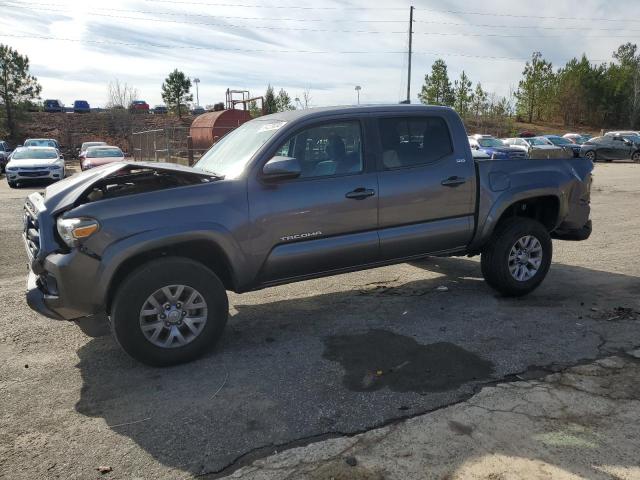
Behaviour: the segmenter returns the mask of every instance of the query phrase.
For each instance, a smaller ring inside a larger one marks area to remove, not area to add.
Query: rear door
[[[387,260],[461,248],[467,245],[472,237],[476,187],[475,169],[464,130],[461,124],[452,122],[445,115],[431,114],[377,117],[377,127],[380,140],[379,163],[379,227],[381,258]]]
[[[253,240],[253,249],[262,265],[258,277],[260,283],[278,282],[285,279],[323,273],[373,262],[377,259],[379,248],[377,231],[378,187],[375,165],[367,160],[362,121],[358,118],[343,118],[329,121],[316,121],[289,134],[267,157],[277,155],[297,158],[302,167],[302,174],[298,179],[270,182],[258,178],[250,180],[254,184],[249,186],[250,218],[257,236]]]
[[[597,143],[597,158],[603,160],[611,160],[616,158],[616,154],[615,149],[616,146],[612,136],[605,136],[595,140],[596,145]]]

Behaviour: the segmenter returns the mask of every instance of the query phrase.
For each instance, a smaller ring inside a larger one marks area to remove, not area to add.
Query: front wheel
[[[17,183],[15,182],[8,181],[8,184],[9,188],[13,189],[17,188]]]
[[[529,218],[518,217],[507,220],[498,227],[492,238],[483,251],[481,258],[481,267],[484,278],[490,286],[506,296],[523,296],[536,289],[545,278],[550,267],[552,256],[552,242],[548,230],[539,222]]]
[[[640,163],[640,150],[635,152],[634,152],[631,158],[634,162]]]
[[[585,157],[593,162],[596,162],[597,160],[596,154],[595,151],[588,151],[587,153],[586,151]]]
[[[111,325],[114,336],[125,352],[142,363],[153,366],[169,366],[194,360],[214,345],[221,336],[228,318],[228,300],[224,286],[217,276],[202,264],[189,259],[177,257],[168,257],[147,263],[131,273],[119,287],[111,309]]]

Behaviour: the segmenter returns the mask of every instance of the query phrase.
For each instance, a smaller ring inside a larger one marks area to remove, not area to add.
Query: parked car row
[[[631,159],[636,162],[640,162],[640,132],[632,131],[611,131],[600,137],[593,138],[589,135],[570,133],[563,135],[547,135],[537,136],[529,132],[521,133],[518,137],[498,139],[490,135],[484,135],[478,134],[469,136],[469,142],[472,149],[485,154],[494,159],[535,158],[545,159],[558,158],[585,157],[593,161],[607,161]],[[520,151],[520,156],[514,153]]]
[[[9,187],[14,188],[20,184],[33,180],[56,181],[65,178],[66,168],[64,157],[60,150],[60,146],[57,140],[48,138],[26,139],[15,151],[10,149],[7,142],[0,140],[0,169],[5,173]],[[103,141],[90,141],[82,143],[79,152],[79,156],[81,170],[86,170],[106,164],[124,160],[126,156],[119,147],[109,145]]]
[[[91,110],[89,103],[85,100],[75,100],[72,108],[67,108],[60,100],[54,99],[46,99],[43,104],[43,111],[50,113],[57,113],[70,111],[76,113],[89,113]]]

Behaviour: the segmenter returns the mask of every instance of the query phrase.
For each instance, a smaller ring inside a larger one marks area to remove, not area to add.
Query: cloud
[[[30,57],[33,73],[41,78],[43,97],[61,98],[68,104],[76,97],[85,97],[95,106],[103,103],[108,82],[116,78],[135,86],[150,104],[160,103],[160,85],[168,73],[176,67],[192,77],[199,76],[201,104],[223,100],[225,88],[242,88],[262,95],[267,83],[287,89],[293,97],[310,87],[315,104],[342,104],[355,102],[354,85],[362,85],[362,102],[398,102],[406,90],[408,8],[405,0],[389,0],[383,3],[360,0],[291,3],[292,8],[248,8],[209,5],[219,0],[160,2],[156,0],[113,0],[107,4],[100,0],[65,0],[39,5],[7,0],[0,23],[0,34],[24,36],[46,36],[75,40],[65,41],[10,37],[0,38]],[[525,61],[481,57],[530,58],[532,51],[540,51],[557,66],[584,52],[592,59],[608,59],[619,44],[639,38],[640,22],[584,21],[582,17],[640,19],[640,5],[635,0],[620,0],[613,11],[608,0],[540,0],[515,7],[511,0],[488,0],[476,5],[464,0],[416,1],[412,88],[414,102],[425,75],[438,55],[446,60],[452,80],[464,70],[472,80],[503,96],[518,82]],[[255,1],[220,0],[224,4],[261,4]]]

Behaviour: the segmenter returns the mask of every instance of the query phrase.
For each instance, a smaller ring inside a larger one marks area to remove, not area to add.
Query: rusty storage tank
[[[195,118],[190,128],[190,133],[194,150],[205,150],[209,148],[227,133],[248,121],[252,118],[249,111],[237,109],[226,109],[202,114]]]

